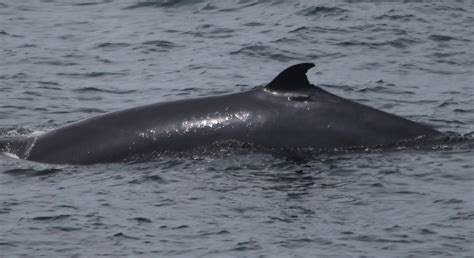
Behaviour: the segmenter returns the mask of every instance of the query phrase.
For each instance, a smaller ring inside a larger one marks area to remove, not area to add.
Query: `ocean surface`
[[[267,83],[287,66],[301,62],[314,62],[317,66],[308,72],[310,82],[337,95],[423,123],[450,134],[472,136],[474,127],[474,1],[295,1],[121,0],[24,1],[0,0],[0,138],[38,134],[75,121],[112,111],[163,101],[244,91]],[[175,157],[164,156],[137,162],[83,166],[42,164],[17,159],[5,154],[0,155],[0,256],[89,257],[103,256],[156,257],[266,257],[363,256],[368,257],[407,256],[424,257],[433,256],[474,257],[474,146],[471,142],[428,148],[318,155],[309,160],[297,161],[265,153],[245,152]]]

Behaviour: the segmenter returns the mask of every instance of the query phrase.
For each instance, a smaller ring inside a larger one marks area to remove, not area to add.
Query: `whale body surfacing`
[[[315,65],[311,63],[302,63],[287,68],[264,87],[242,92],[225,95],[164,102],[109,113],[67,125],[35,137],[26,138],[16,143],[18,155],[24,159],[46,163],[67,164],[88,164],[121,161],[134,155],[158,152],[182,151],[223,141],[236,141],[266,148],[298,148],[327,149],[364,146],[368,147],[391,144],[401,140],[413,139],[422,136],[435,136],[443,134],[427,126],[339,97],[311,84],[306,77],[306,72]]]

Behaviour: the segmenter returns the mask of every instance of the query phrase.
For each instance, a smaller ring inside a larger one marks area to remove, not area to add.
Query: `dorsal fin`
[[[296,91],[304,89],[312,88],[313,87],[309,82],[306,76],[306,72],[310,69],[315,66],[313,63],[301,63],[289,67],[283,71],[277,76],[267,85],[266,85],[265,89],[272,91]]]

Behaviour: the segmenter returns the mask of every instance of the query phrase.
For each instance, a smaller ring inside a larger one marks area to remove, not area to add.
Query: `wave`
[[[428,38],[434,41],[450,41],[456,39],[456,38],[450,36],[442,35],[438,35],[434,34],[436,35],[430,35]]]
[[[282,50],[275,47],[270,46],[261,44],[254,44],[248,45],[243,47],[238,50],[230,52],[231,55],[241,55],[254,58],[265,58],[276,61],[283,62],[297,61],[306,60],[313,60],[318,58],[319,56],[310,53],[304,54],[294,52],[287,50]]]
[[[73,91],[81,93],[94,92],[99,92],[117,94],[129,94],[137,92],[137,90],[130,90],[112,89],[104,89],[93,87],[83,87],[75,89]]]
[[[101,43],[97,45],[96,44],[96,48],[101,48],[109,50],[110,49],[115,49],[119,48],[126,47],[130,46],[132,44],[124,43],[118,42],[120,43],[104,42],[106,43]]]
[[[60,76],[64,76],[74,78],[92,78],[96,77],[113,76],[122,76],[126,75],[125,73],[115,72],[87,72],[85,73],[57,73],[56,75]]]
[[[133,50],[142,50],[142,53],[157,52],[167,52],[173,49],[184,47],[180,45],[178,45],[170,41],[162,40],[150,40],[141,43],[140,46],[133,48]]]
[[[321,17],[335,16],[343,14],[347,12],[347,10],[342,8],[337,7],[318,6],[314,7],[310,7],[303,10],[298,13],[301,14],[305,16],[323,16]]]
[[[143,1],[134,3],[123,8],[125,10],[130,10],[140,8],[156,8],[165,7],[169,8],[174,7],[178,7],[188,5],[192,5],[194,4],[203,2],[205,0],[149,0],[147,1]]]
[[[355,41],[357,40],[351,41],[344,41],[336,43],[334,44],[341,46],[347,47],[354,46],[362,46],[372,48],[376,48],[386,46],[403,49],[411,47],[413,45],[421,43],[419,40],[410,38],[402,37],[396,39],[383,41]]]
[[[215,38],[229,38],[234,36],[235,29],[226,28],[222,28],[214,25],[208,24],[203,24],[198,26],[192,31],[186,32],[182,34],[188,34],[192,35],[196,37]]]

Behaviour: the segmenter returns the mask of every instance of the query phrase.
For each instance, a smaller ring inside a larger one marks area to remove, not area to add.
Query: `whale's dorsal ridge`
[[[291,91],[296,91],[310,88],[314,87],[309,82],[306,76],[306,72],[310,69],[315,66],[313,63],[301,63],[289,67],[283,71],[270,82],[265,88],[266,90],[275,91],[284,91],[286,92]]]

